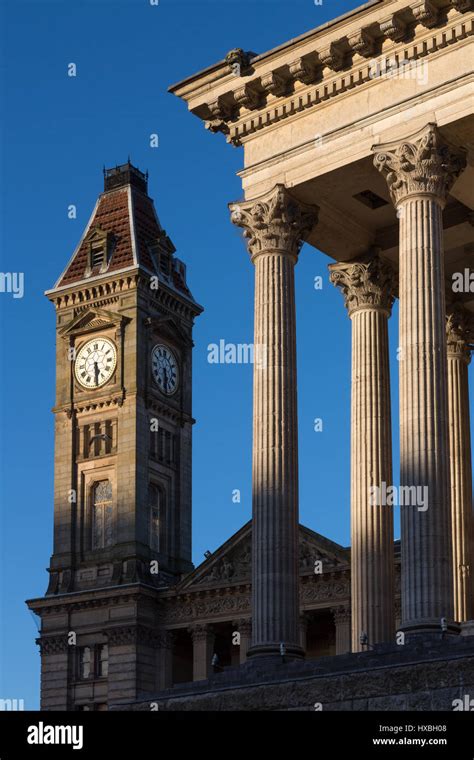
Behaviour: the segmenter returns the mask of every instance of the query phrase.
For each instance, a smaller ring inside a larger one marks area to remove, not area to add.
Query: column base
[[[442,631],[439,618],[434,620],[412,621],[401,623],[397,630],[405,633],[409,640],[422,639],[441,639],[454,636],[458,636],[461,632],[461,628],[459,624],[453,621],[448,621],[446,629]]]
[[[272,642],[267,644],[262,644],[252,645],[247,652],[247,661],[255,659],[268,658],[281,660],[283,659],[287,662],[296,659],[304,659],[305,655],[304,649],[300,646],[296,644],[285,644],[285,653],[283,656],[280,652],[280,643]]]

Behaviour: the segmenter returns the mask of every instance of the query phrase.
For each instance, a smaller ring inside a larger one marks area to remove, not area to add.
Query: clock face
[[[167,395],[171,395],[177,391],[179,375],[177,361],[172,351],[163,344],[156,344],[153,349],[151,354],[152,364],[152,375],[161,392]]]
[[[117,355],[115,346],[108,338],[98,337],[89,341],[82,346],[77,356],[75,363],[75,375],[78,382],[85,388],[90,389],[99,388],[108,382],[112,376],[116,366]]]

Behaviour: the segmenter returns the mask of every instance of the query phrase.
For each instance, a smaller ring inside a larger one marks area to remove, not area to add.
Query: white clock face
[[[156,344],[153,349],[151,354],[152,364],[152,375],[161,392],[167,395],[172,395],[177,390],[178,386],[179,373],[177,361],[172,351],[163,344]]]
[[[116,366],[116,362],[117,358],[115,346],[108,338],[98,337],[89,341],[82,346],[77,356],[75,363],[75,375],[78,382],[85,388],[90,389],[99,388],[108,382],[112,376]]]

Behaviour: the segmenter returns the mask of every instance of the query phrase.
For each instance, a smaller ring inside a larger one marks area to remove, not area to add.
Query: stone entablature
[[[472,0],[428,0],[409,3],[403,0],[392,2],[383,1],[364,6],[291,42],[291,50],[285,45],[253,58],[241,51],[230,51],[239,53],[194,77],[172,86],[169,90],[188,101],[191,111],[205,122],[206,128],[213,132],[223,132],[231,144],[240,145],[247,137],[284,119],[295,118],[301,113],[354,88],[377,82],[370,59],[390,58],[392,68],[432,56],[447,47],[463,41],[473,33],[474,19],[466,14],[474,8]]]
[[[186,627],[191,623],[217,623],[251,615],[251,524],[248,523],[213,555],[182,580],[174,589],[164,590],[159,596],[160,626],[169,630]],[[337,609],[342,606],[349,610],[351,593],[350,582],[350,551],[300,525],[299,560],[299,604],[301,613],[326,609]],[[395,559],[397,570],[396,597],[400,595],[399,570],[399,555],[396,548]],[[315,573],[315,563],[322,563],[322,573]]]

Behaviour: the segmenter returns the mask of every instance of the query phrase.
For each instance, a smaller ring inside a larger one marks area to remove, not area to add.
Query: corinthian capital
[[[472,340],[474,324],[473,315],[465,310],[460,304],[455,303],[447,307],[447,319],[446,323],[447,337],[447,351],[449,356],[461,359],[469,363],[470,361],[470,351],[469,344]]]
[[[389,264],[381,260],[377,253],[369,254],[361,259],[338,263],[329,265],[330,275],[330,281],[336,286],[340,288],[344,296],[346,307],[350,316],[358,310],[369,308],[382,310],[390,314],[395,297],[396,285],[395,273]]]
[[[311,230],[317,221],[318,208],[301,203],[292,197],[283,184],[277,184],[270,192],[251,201],[230,204],[231,222],[244,229],[244,236],[247,241],[248,250],[253,261],[260,253],[271,252],[285,253],[296,258],[302,245],[304,238]]]
[[[431,123],[405,141],[387,143],[371,148],[375,151],[374,166],[385,176],[394,205],[413,195],[426,194],[434,196],[444,203],[450,189],[466,164],[466,151],[451,144],[442,136],[435,124]]]

